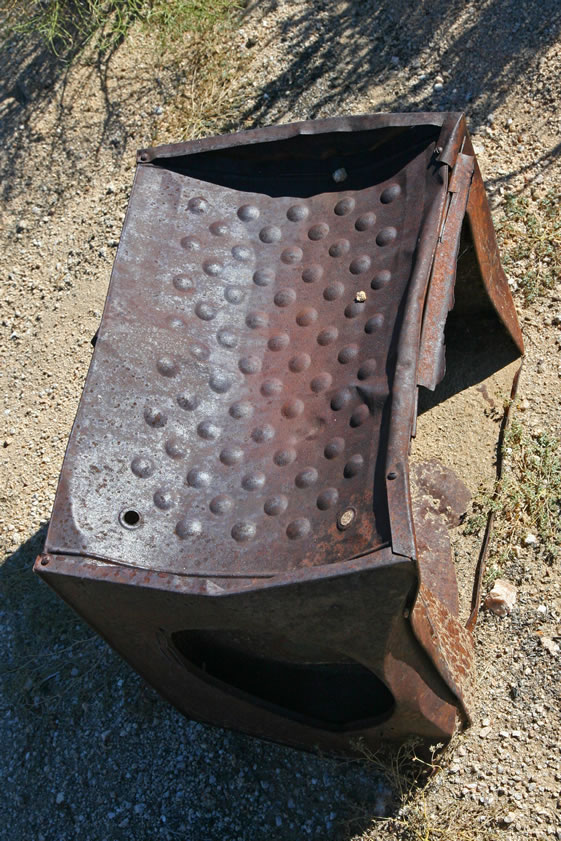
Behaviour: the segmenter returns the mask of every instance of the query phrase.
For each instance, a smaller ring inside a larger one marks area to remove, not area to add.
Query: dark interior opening
[[[438,139],[440,127],[427,125],[408,127],[391,127],[353,132],[334,132],[306,134],[274,141],[233,146],[216,150],[169,158],[154,159],[153,164],[178,173],[240,191],[258,192],[271,196],[290,196],[306,198],[321,193],[364,189],[387,180],[400,171],[410,161]],[[345,170],[344,180],[334,179],[334,172]]]
[[[172,641],[183,658],[209,680],[224,689],[284,716],[322,729],[337,730],[355,729],[387,716],[391,712],[394,702],[393,696],[383,682],[361,664],[330,651],[307,648],[301,658],[296,659],[298,648],[289,646],[271,636],[255,639],[230,632],[183,630],[172,634]],[[315,653],[319,659],[308,659]]]

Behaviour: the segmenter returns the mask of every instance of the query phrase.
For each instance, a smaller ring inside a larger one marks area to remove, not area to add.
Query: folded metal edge
[[[137,151],[137,162],[143,164],[150,163],[156,159],[176,157],[227,148],[281,140],[302,135],[321,134],[331,132],[348,132],[381,128],[403,127],[423,125],[446,126],[446,137],[456,126],[460,127],[464,118],[463,113],[445,112],[412,112],[408,113],[383,113],[358,115],[303,121],[248,130],[226,135],[213,136],[174,144],[165,144],[155,147],[147,147]],[[441,150],[445,158],[452,154],[452,148],[446,143]]]

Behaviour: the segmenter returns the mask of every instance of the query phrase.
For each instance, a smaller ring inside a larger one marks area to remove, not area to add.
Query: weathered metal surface
[[[506,277],[501,264],[495,233],[485,192],[485,188],[469,136],[467,134],[464,148],[467,153],[474,156],[475,168],[467,206],[467,215],[480,272],[487,294],[494,308],[521,354],[524,354],[524,342]]]
[[[95,351],[65,459],[45,548],[36,570],[140,672],[187,715],[300,746],[348,751],[350,733],[373,742],[416,734],[435,741],[450,736],[457,708],[467,717],[471,694],[471,642],[457,620],[457,590],[444,521],[447,510],[431,507],[428,493],[454,482],[434,467],[418,479],[422,489],[412,503],[407,450],[415,427],[418,382],[434,383],[442,373],[442,335],[453,287],[459,230],[474,161],[462,114],[408,114],[344,118],[291,125],[139,151],[139,163]],[[481,257],[481,249],[493,245],[480,195],[471,203],[473,240],[488,295],[517,342],[517,323],[504,274]]]
[[[411,563],[385,549],[351,563],[312,569],[262,581],[259,587],[238,578],[235,591],[221,590],[227,579],[212,580],[153,572],[60,555],[44,557],[48,565],[36,567],[46,581],[116,648],[121,655],[182,712],[191,717],[301,747],[317,747],[337,753],[353,750],[350,740],[362,737],[371,743],[379,739],[402,740],[414,732],[429,740],[447,738],[455,724],[454,698],[413,638],[404,612],[408,594],[415,585],[415,569]],[[226,642],[229,634],[244,633],[262,663],[256,670],[251,662],[238,669],[237,680],[223,680],[233,655],[222,656],[224,646],[203,661],[176,643],[177,635],[194,630],[200,635],[218,631]],[[288,707],[267,697],[270,679],[254,685],[255,674],[262,679],[267,667],[280,670],[278,695],[301,688],[301,679],[293,679],[291,670],[283,681],[283,669],[325,666],[330,659],[331,663],[313,692],[296,696]],[[356,720],[356,694],[372,693],[360,669],[349,669],[349,665],[366,668],[378,686],[369,716]],[[339,702],[325,709],[331,695]],[[340,698],[345,686],[350,696]]]
[[[435,460],[417,463],[412,466],[412,480],[419,490],[420,494],[424,495],[430,499],[437,514],[441,516],[448,528],[458,526],[463,520],[468,508],[471,497],[470,491],[451,469]]]
[[[444,331],[448,311],[453,308],[454,294],[455,269],[460,242],[460,236],[474,168],[474,158],[460,153],[448,187],[449,197],[434,260],[422,329],[421,346],[417,368],[417,384],[433,390],[445,375],[445,356]]]

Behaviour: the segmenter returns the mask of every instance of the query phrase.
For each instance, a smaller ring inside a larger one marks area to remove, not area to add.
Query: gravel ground
[[[347,839],[391,837],[396,828],[368,829],[372,818],[387,812],[391,792],[372,764],[313,757],[184,720],[154,693],[29,572],[34,557],[41,547],[66,443],[91,355],[90,340],[98,325],[133,174],[135,149],[154,141],[179,140],[174,104],[181,85],[181,66],[163,61],[146,37],[136,32],[105,62],[82,60],[63,72],[37,49],[20,47],[5,64],[0,89],[2,157],[2,243],[0,269],[4,290],[0,329],[1,416],[1,637],[0,764],[4,793],[0,814],[0,839],[145,839]],[[557,1],[501,0],[418,3],[297,1],[272,3],[264,0],[248,10],[234,43],[248,69],[239,84],[240,114],[223,129],[320,116],[381,110],[466,110],[497,218],[506,195],[520,193],[533,201],[561,184],[559,94],[561,10]],[[447,750],[423,802],[436,829],[457,813],[456,833],[434,837],[561,838],[561,802],[559,656],[541,642],[561,635],[561,582],[558,568],[545,565],[537,547],[521,546],[518,566],[507,572],[518,588],[518,606],[505,620],[484,612],[477,633],[481,680],[479,721]],[[559,286],[527,308],[517,296],[528,349],[521,389],[525,425],[561,433],[560,341],[561,290]]]

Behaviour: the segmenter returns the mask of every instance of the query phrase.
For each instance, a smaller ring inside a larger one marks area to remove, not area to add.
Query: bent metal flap
[[[350,737],[401,739],[412,733],[432,739],[451,735],[457,710],[468,719],[472,678],[472,637],[459,621],[455,575],[449,552],[435,576],[431,538],[412,501],[408,454],[416,420],[418,386],[434,389],[446,372],[445,324],[459,292],[455,269],[462,236],[467,236],[476,270],[461,297],[491,310],[515,357],[524,350],[516,315],[500,262],[481,178],[462,114],[377,115],[314,121],[142,150],[95,349],[64,462],[44,552],[35,569],[136,668],[187,715],[304,747],[348,750]]]

